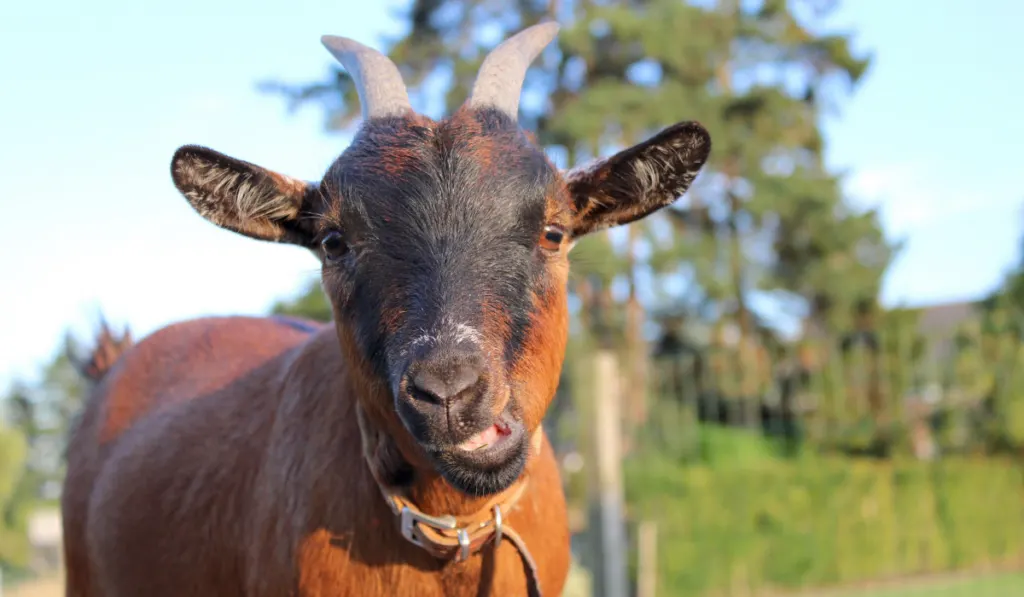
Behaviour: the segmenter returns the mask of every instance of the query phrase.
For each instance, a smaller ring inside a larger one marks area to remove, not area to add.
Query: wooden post
[[[638,564],[637,585],[637,597],[655,597],[656,593],[657,577],[657,524],[652,521],[646,520],[640,523],[637,533]]]
[[[600,569],[595,576],[596,596],[601,597],[628,597],[626,556],[626,540],[624,514],[624,495],[621,468],[621,402],[618,364],[615,354],[607,349],[599,349],[595,355],[595,448],[597,464],[598,511]]]

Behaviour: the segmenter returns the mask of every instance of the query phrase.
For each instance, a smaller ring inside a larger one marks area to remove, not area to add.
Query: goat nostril
[[[481,376],[482,368],[476,359],[467,359],[454,362],[441,363],[429,361],[417,363],[408,378],[408,391],[415,397],[436,402],[443,403],[453,400],[478,384]]]

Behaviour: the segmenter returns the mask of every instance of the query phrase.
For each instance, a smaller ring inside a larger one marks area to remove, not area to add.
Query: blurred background
[[[1020,113],[1023,4],[1009,0],[912,2],[808,0],[435,0],[135,3],[124,0],[42,0],[0,6],[0,393],[0,570],[7,595],[43,597],[62,594],[58,510],[66,430],[81,403],[81,385],[65,355],[89,343],[101,315],[139,337],[173,321],[204,315],[290,313],[321,319],[330,317],[314,258],[300,248],[264,244],[217,229],[197,216],[172,187],[168,166],[175,147],[194,142],[297,177],[318,179],[360,123],[353,85],[318,42],[322,33],[350,36],[386,51],[402,68],[417,110],[438,118],[462,103],[484,54],[508,34],[544,19],[556,18],[564,29],[527,74],[520,118],[563,168],[633,144],[680,120],[699,120],[713,133],[713,156],[688,195],[649,220],[581,241],[572,253],[572,333],[562,382],[546,423],[561,460],[571,516],[575,562],[566,597],[773,596],[995,597],[1024,595],[1024,274],[1020,173],[1024,128]]]

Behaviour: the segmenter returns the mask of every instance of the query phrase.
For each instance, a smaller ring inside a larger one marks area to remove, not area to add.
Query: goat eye
[[[334,231],[330,231],[321,241],[321,246],[325,255],[329,260],[333,260],[342,256],[346,251],[346,246],[340,232]]]
[[[548,251],[558,251],[566,233],[560,227],[552,225],[547,225],[544,229],[539,242],[541,248]]]

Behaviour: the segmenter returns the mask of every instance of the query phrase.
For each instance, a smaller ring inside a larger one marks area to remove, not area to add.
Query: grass
[[[1019,597],[1024,596],[1024,572],[978,577],[956,577],[919,582],[912,582],[857,589],[839,589],[820,594],[811,594],[804,597]]]

